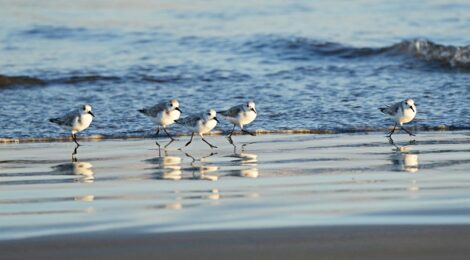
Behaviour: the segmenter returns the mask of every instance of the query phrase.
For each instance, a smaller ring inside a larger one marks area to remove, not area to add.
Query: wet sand
[[[185,144],[188,137],[180,137],[165,150],[158,150],[153,139],[85,141],[73,157],[73,143],[65,142],[4,144],[0,146],[0,186],[2,193],[0,200],[0,259],[64,259],[109,259],[148,258],[205,259],[216,256],[222,259],[255,258],[278,259],[290,257],[298,259],[366,259],[370,258],[393,259],[461,259],[469,257],[470,197],[468,191],[470,187],[470,131],[423,132],[413,139],[400,133],[391,144],[381,133],[324,135],[290,134],[233,137],[238,146],[234,148],[221,135],[206,138],[220,148],[212,150],[197,137],[183,152],[175,149]]]
[[[470,255],[470,226],[418,226],[357,226],[313,227],[278,229],[219,231],[195,232],[180,232],[156,234],[139,234],[106,233],[68,236],[59,236],[0,242],[1,259],[144,259],[300,259],[467,259]]]

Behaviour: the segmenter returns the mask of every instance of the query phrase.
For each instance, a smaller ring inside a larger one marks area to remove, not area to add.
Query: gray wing
[[[76,118],[76,117],[80,116],[80,112],[76,110],[69,112],[63,116],[61,117],[49,119],[49,121],[55,123],[59,125],[72,126]]]
[[[177,120],[176,123],[190,128],[196,126],[197,122],[198,121],[202,119],[202,116],[200,115],[190,115],[190,116]]]
[[[238,114],[243,111],[243,105],[239,105],[232,107],[225,111],[216,112],[219,113],[223,116],[228,117],[237,117]]]
[[[397,113],[400,107],[401,101],[390,106],[379,108],[380,111],[386,114],[393,116]]]
[[[144,108],[139,110],[138,111],[148,116],[155,117],[161,112],[165,110],[166,106],[166,102],[162,102],[153,106]]]

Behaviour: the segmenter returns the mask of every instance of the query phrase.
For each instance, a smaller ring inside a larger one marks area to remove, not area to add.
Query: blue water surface
[[[85,135],[99,134],[107,136],[147,136],[153,133],[153,124],[136,110],[170,98],[178,98],[185,113],[195,113],[208,108],[224,109],[250,99],[256,100],[259,116],[250,128],[272,130],[295,129],[330,130],[342,132],[381,129],[393,123],[378,111],[377,107],[411,97],[418,103],[418,117],[411,125],[423,128],[470,129],[470,3],[466,1],[261,1],[120,1],[2,1],[0,39],[0,138],[52,137],[68,135],[46,120],[86,103],[92,104],[97,117]],[[231,125],[222,123],[218,129],[229,130]],[[173,132],[185,132],[182,128],[175,127]]]

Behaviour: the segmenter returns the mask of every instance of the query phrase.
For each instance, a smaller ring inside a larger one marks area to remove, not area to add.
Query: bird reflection
[[[213,172],[217,172],[219,170],[219,166],[205,164],[207,158],[211,157],[217,154],[218,153],[212,153],[208,155],[202,157],[198,159],[188,153],[185,153],[186,156],[192,159],[192,162],[190,163],[191,167],[186,168],[183,170],[192,172],[192,179],[215,181],[219,180],[219,176],[215,175],[210,175],[209,173]]]
[[[418,153],[412,151],[411,146],[397,146],[394,141],[390,136],[389,138],[389,143],[395,147],[395,153],[391,155],[391,160],[393,164],[396,171],[404,171],[412,173],[415,173],[419,171]],[[410,141],[409,143],[410,145],[415,144],[415,141]]]
[[[165,151],[166,149],[169,145],[175,141],[176,140],[172,138],[167,144],[163,146],[164,148]],[[159,153],[161,153],[161,146],[159,142],[157,140],[156,143],[157,147],[158,145]],[[166,133],[166,130],[165,131]]]
[[[258,160],[257,154],[252,153],[248,153],[244,151],[246,144],[243,144],[240,152],[237,152],[236,147],[234,150],[234,154],[230,155],[229,157],[235,158],[232,160],[232,164],[239,167],[239,169],[233,170],[225,176],[234,176],[252,178],[257,178],[259,175],[257,164]]]
[[[243,152],[246,148],[247,146],[256,143],[254,142],[247,142],[249,143],[244,143],[239,146],[240,147],[240,151]],[[237,154],[237,150],[238,146],[233,143],[231,143],[234,148],[234,152],[232,153]]]
[[[148,161],[157,166],[155,168],[159,170],[153,174],[156,179],[174,180],[178,180],[182,179],[181,162],[182,158],[178,156],[169,156],[167,151],[164,149],[163,157],[159,150],[159,156],[155,158],[148,160]]]
[[[72,154],[72,161],[77,161],[77,160],[76,156],[78,152],[78,148],[81,146],[77,145],[76,146],[73,151]]]
[[[92,169],[93,165],[89,162],[85,162],[79,161],[75,158],[72,162],[68,163],[59,164],[59,165],[52,166],[53,171],[52,172],[53,174],[62,175],[68,175],[75,176],[77,177],[76,181],[86,183],[90,183],[94,182],[94,173]]]
[[[156,178],[154,179],[177,180],[189,179],[198,180],[203,180],[218,181],[218,175],[210,175],[209,173],[218,171],[219,167],[214,165],[206,164],[206,159],[217,154],[218,153],[212,153],[208,155],[204,156],[200,158],[196,158],[192,155],[185,152],[185,156],[191,159],[190,165],[186,167],[182,167],[182,158],[178,156],[169,156],[168,151],[164,150],[163,155],[160,152],[158,157],[147,160],[149,163],[156,165],[155,169],[159,170],[152,175]]]
[[[80,195],[82,196],[78,196],[74,197],[74,200],[77,201],[82,201],[87,202],[94,201],[95,197],[94,195]]]

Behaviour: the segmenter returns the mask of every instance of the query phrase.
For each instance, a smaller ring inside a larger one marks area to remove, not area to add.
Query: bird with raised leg
[[[216,116],[216,111],[213,109],[209,109],[208,111],[200,114],[188,116],[188,117],[177,120],[176,123],[181,125],[189,129],[192,133],[190,140],[184,145],[186,146],[179,148],[181,149],[188,146],[192,141],[195,133],[199,135],[204,142],[210,146],[210,148],[218,148],[214,145],[213,145],[203,138],[203,134],[210,132],[217,124],[219,122]]]
[[[234,125],[230,133],[227,137],[228,141],[233,145],[232,135],[237,125],[240,128],[242,132],[255,136],[256,134],[248,131],[244,129],[244,125],[250,124],[252,122],[256,119],[257,113],[256,106],[254,101],[249,101],[244,104],[239,105],[232,107],[227,110],[217,112],[228,121]]]
[[[87,104],[82,106],[79,110],[74,110],[67,113],[61,117],[48,119],[49,121],[56,124],[64,129],[71,131],[72,138],[76,145],[73,155],[77,154],[77,149],[80,145],[77,140],[76,134],[88,128],[93,120],[94,114],[92,113],[92,109],[91,105]]]
[[[396,103],[392,105],[379,108],[381,112],[394,118],[395,124],[393,128],[387,137],[391,137],[395,131],[398,125],[400,126],[400,130],[402,129],[406,132],[411,136],[416,136],[412,133],[410,131],[403,127],[403,124],[410,122],[415,118],[417,112],[416,105],[414,102],[414,100],[409,98],[403,101]]]
[[[161,128],[171,140],[168,144],[165,145],[165,148],[172,143],[175,139],[170,135],[166,129],[166,127],[174,123],[179,119],[182,112],[179,107],[179,102],[175,99],[171,99],[170,101],[164,102],[159,103],[153,106],[144,108],[139,110],[138,111],[151,118],[153,122],[157,125],[156,133],[157,137]],[[160,148],[160,144],[156,140],[156,145]]]

